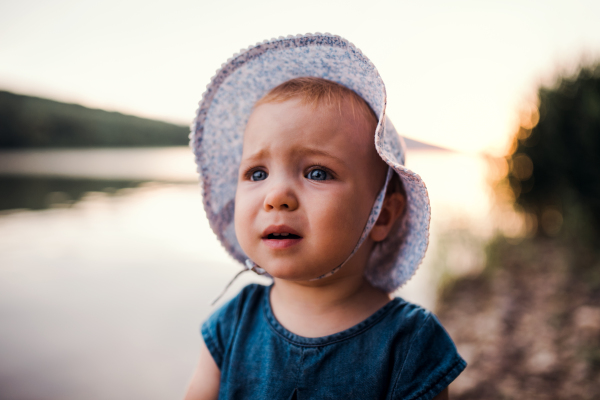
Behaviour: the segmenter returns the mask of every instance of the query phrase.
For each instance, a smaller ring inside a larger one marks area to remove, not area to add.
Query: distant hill
[[[52,100],[0,91],[0,148],[41,148],[96,147],[135,147],[158,146],[175,146],[188,145],[189,127],[113,112],[88,108],[80,105],[59,102]],[[405,138],[406,145],[409,149],[420,150],[446,150],[436,146]]]
[[[0,148],[27,148],[32,147],[41,148],[64,147],[127,147],[188,145],[189,127],[112,112],[84,107],[80,105],[64,103],[51,100],[0,91]]]
[[[431,150],[448,151],[452,151],[448,149],[425,143],[415,140],[404,137],[405,144],[407,148],[407,149],[416,150]]]

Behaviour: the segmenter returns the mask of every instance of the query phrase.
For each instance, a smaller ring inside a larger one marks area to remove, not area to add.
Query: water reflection
[[[0,398],[60,399],[180,398],[196,359],[199,340],[198,325],[210,312],[209,302],[238,268],[216,241],[203,215],[198,184],[152,183],[114,195],[98,192],[88,193],[69,208],[55,208],[38,211],[20,211],[0,216]],[[233,295],[243,283],[254,277],[244,277],[228,295]]]
[[[134,188],[147,181],[133,180],[111,180],[43,177],[17,176],[0,176],[0,211],[18,209],[40,210],[58,206],[69,206],[80,200],[89,192],[101,192],[112,194],[123,188]]]

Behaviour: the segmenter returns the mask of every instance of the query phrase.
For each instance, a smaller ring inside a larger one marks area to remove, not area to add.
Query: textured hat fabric
[[[190,144],[195,154],[202,187],[204,205],[211,227],[227,251],[244,265],[247,259],[237,240],[234,228],[234,206],[239,167],[242,155],[244,130],[255,103],[274,87],[293,78],[310,76],[331,80],[352,89],[366,101],[379,118],[374,137],[376,149],[380,156],[400,177],[407,195],[407,207],[403,217],[384,241],[376,244],[368,263],[365,273],[367,280],[375,286],[387,292],[393,291],[410,279],[423,259],[428,245],[429,234],[430,206],[426,186],[417,174],[404,167],[406,146],[386,115],[386,95],[385,86],[374,65],[353,44],[338,36],[327,34],[308,34],[269,40],[243,50],[223,64],[209,83],[200,103],[190,134]],[[376,202],[369,221],[379,214]]]

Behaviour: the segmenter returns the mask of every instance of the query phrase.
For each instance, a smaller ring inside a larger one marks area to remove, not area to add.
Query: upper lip
[[[263,232],[262,237],[265,238],[269,235],[275,233],[279,234],[282,233],[287,233],[295,235],[301,237],[301,236],[297,231],[290,227],[286,225],[270,225],[270,226],[266,228]]]

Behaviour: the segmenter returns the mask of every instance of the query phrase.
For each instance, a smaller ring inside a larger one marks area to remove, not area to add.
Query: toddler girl
[[[203,343],[199,364],[185,399],[447,399],[447,387],[467,365],[433,313],[389,295],[411,277],[424,256],[428,241],[430,211],[427,190],[419,176],[404,167],[404,145],[385,114],[386,100],[385,87],[374,65],[350,43],[337,36],[316,34],[276,39],[252,47],[224,63],[205,92],[190,136],[202,182],[204,204],[211,226],[226,250],[249,270],[272,277],[272,286],[250,285],[212,315],[202,326]]]

